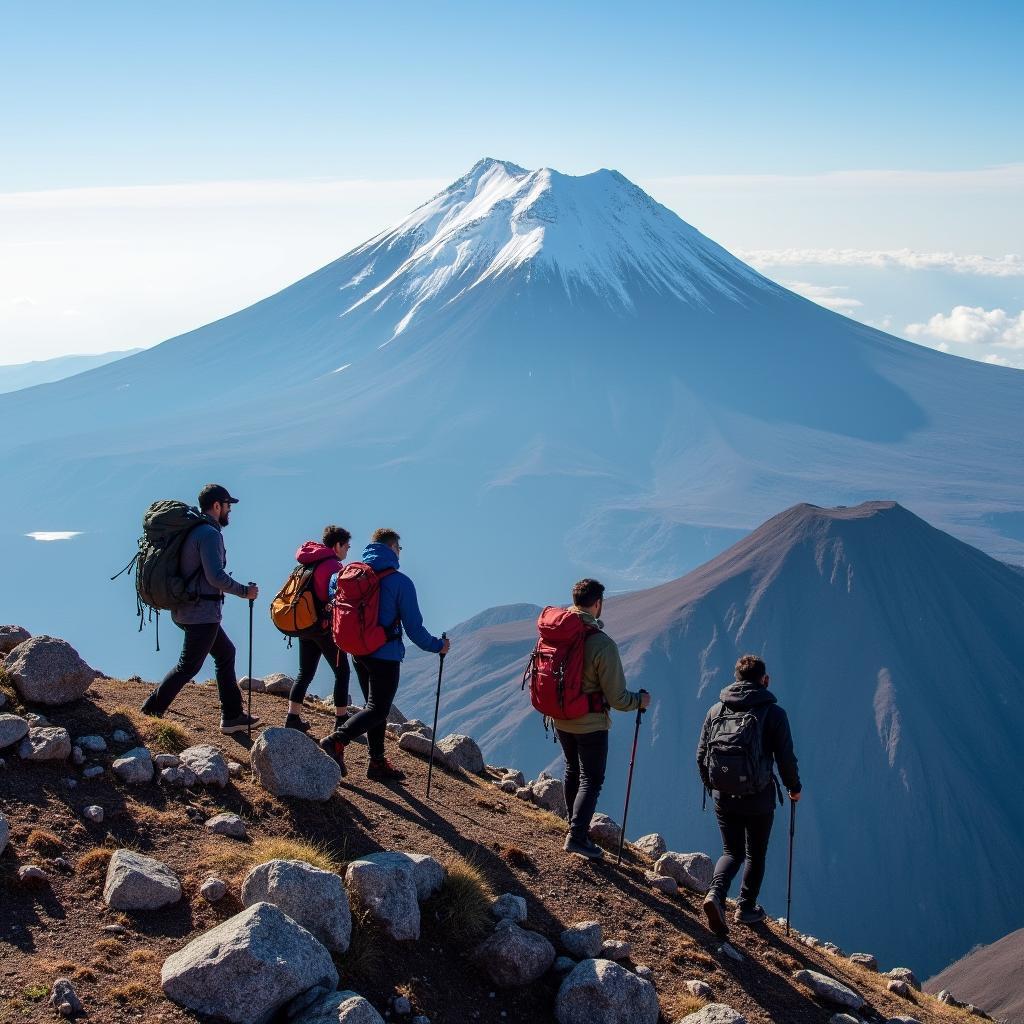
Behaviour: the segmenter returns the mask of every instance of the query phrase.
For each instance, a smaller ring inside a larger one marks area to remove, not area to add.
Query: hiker
[[[565,758],[564,784],[569,826],[563,849],[572,854],[594,860],[603,858],[604,851],[589,838],[589,827],[605,777],[611,720],[608,708],[628,712],[648,707],[651,695],[642,689],[636,693],[628,691],[617,645],[603,630],[602,614],[604,586],[594,579],[583,579],[576,583],[572,590],[573,604],[567,611],[580,619],[585,631],[582,670],[582,692],[589,697],[591,709],[578,717],[567,719],[551,718]]]
[[[750,653],[739,658],[735,667],[736,680],[721,691],[720,702],[710,708],[703,725],[697,749],[698,770],[706,791],[712,793],[724,851],[715,868],[712,882],[702,908],[713,934],[724,940],[728,934],[724,905],[730,884],[742,866],[744,870],[734,922],[750,925],[764,921],[766,914],[757,901],[764,874],[768,845],[774,817],[776,795],[782,804],[782,793],[773,769],[774,763],[793,804],[800,800],[801,786],[788,717],[768,688],[770,680],[764,660]]]
[[[376,624],[383,628],[384,643],[369,653],[355,655],[353,659],[358,682],[365,699],[364,707],[319,742],[320,746],[335,759],[345,775],[344,751],[347,745],[361,735],[366,734],[369,750],[368,778],[384,781],[401,781],[406,774],[394,766],[385,755],[385,731],[387,720],[399,683],[401,663],[404,657],[403,630],[418,647],[430,653],[447,654],[451,641],[432,636],[424,627],[414,585],[411,579],[399,571],[400,535],[392,529],[382,528],[375,531],[361,558],[361,563],[350,563],[345,573],[365,567],[375,575],[379,586],[379,610]],[[335,640],[339,642],[338,621],[343,574],[339,574],[336,583],[339,593],[335,598]]]
[[[183,647],[177,664],[148,697],[140,710],[147,715],[161,718],[182,688],[197,675],[208,656],[213,655],[216,669],[216,679],[222,711],[221,732],[226,735],[246,731],[259,722],[258,716],[249,717],[243,710],[242,697],[235,674],[235,647],[221,626],[224,593],[254,601],[259,593],[258,585],[238,583],[226,571],[226,551],[221,530],[229,524],[232,505],[239,502],[221,484],[208,484],[199,492],[198,503],[203,519],[186,537],[180,553],[180,574],[187,580],[194,580],[198,596],[196,601],[172,609],[172,619],[184,632]]]
[[[299,655],[299,671],[289,694],[289,705],[284,725],[305,732],[309,731],[311,724],[301,718],[301,711],[307,690],[315,675],[322,655],[334,672],[335,731],[348,719],[350,668],[348,656],[338,648],[334,641],[328,621],[320,632],[298,637]],[[329,585],[332,576],[341,569],[350,547],[351,533],[338,525],[327,525],[323,531],[322,542],[308,541],[301,545],[296,554],[297,562],[305,566],[315,565],[312,582],[314,596],[322,609],[329,603]]]

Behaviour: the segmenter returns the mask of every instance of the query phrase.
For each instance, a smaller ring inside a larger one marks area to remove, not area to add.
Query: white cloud
[[[958,305],[949,314],[937,313],[924,323],[911,323],[904,329],[907,336],[916,339],[928,338],[965,345],[987,345],[1015,349],[1024,349],[1024,311],[1014,317],[1002,309],[987,310],[981,306],[973,307]]]
[[[1021,365],[1008,359],[1003,355],[996,353],[991,353],[986,355],[983,361],[988,364],[997,365],[1008,367],[1017,367]]]
[[[1024,276],[1024,256],[1016,254],[993,256],[947,252],[920,252],[909,249],[879,250],[790,248],[778,250],[738,250],[737,255],[760,270],[769,267],[819,265],[853,267],[868,267],[881,269],[900,268],[916,270],[937,270],[963,274],[993,277],[1011,277]]]
[[[42,542],[50,542],[68,540],[81,535],[81,531],[35,531],[25,535],[34,540]]]
[[[828,286],[798,281],[784,281],[784,286],[802,296],[818,304],[835,311],[844,313],[863,306],[862,302],[852,297],[839,294],[848,290],[847,286]]]

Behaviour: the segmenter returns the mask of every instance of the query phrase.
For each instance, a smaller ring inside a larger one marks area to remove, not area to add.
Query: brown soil
[[[792,983],[791,972],[808,966],[854,986],[870,1003],[869,1019],[908,1014],[923,1022],[951,1020],[952,1015],[929,997],[916,994],[913,1005],[886,992],[883,979],[784,937],[778,925],[733,929],[732,944],[745,955],[742,964],[729,960],[703,926],[696,894],[665,897],[644,886],[645,857],[628,853],[623,865],[587,863],[563,853],[561,823],[476,778],[434,770],[431,801],[425,800],[426,764],[399,751],[389,738],[389,754],[409,774],[405,784],[388,787],[365,779],[365,746],[350,746],[350,773],[327,804],[277,800],[252,782],[247,771],[224,791],[123,785],[111,774],[88,781],[72,766],[21,763],[13,751],[6,751],[7,769],[0,771],[0,804],[12,827],[11,844],[0,858],[0,1024],[55,1019],[45,1004],[54,977],[71,975],[92,1021],[108,1024],[129,1020],[176,1022],[200,1019],[163,998],[158,975],[165,956],[239,910],[239,884],[266,839],[283,838],[314,842],[339,863],[378,849],[402,849],[438,857],[464,856],[479,868],[495,893],[512,892],[527,898],[529,926],[555,941],[567,925],[587,918],[602,921],[606,937],[630,940],[633,962],[653,968],[665,1022],[674,1021],[697,1005],[682,986],[689,977],[706,980],[716,996],[756,1023],[825,1024],[833,1013]],[[548,979],[525,990],[498,990],[468,961],[466,937],[454,936],[428,903],[419,943],[394,944],[370,927],[356,928],[352,951],[336,959],[343,984],[365,995],[383,1015],[395,993],[402,992],[435,1024],[552,1021],[557,983]],[[101,902],[106,850],[127,845],[163,860],[180,875],[186,896],[174,909],[128,915],[111,912]],[[143,683],[98,679],[84,700],[64,708],[39,710],[76,736],[129,727],[149,688]],[[213,743],[238,762],[248,762],[247,740],[220,736],[215,687],[187,686],[166,717],[186,730],[191,742]],[[224,809],[246,818],[252,840],[244,843],[206,834],[204,821]],[[229,882],[229,895],[213,907],[198,897],[198,887],[212,873]],[[253,708],[273,725],[284,721],[285,699],[257,693]],[[17,868],[35,862],[48,870],[50,885],[30,888],[18,883]],[[106,819],[100,826],[85,821],[80,811],[91,803],[105,807]],[[331,718],[325,711],[309,707],[315,735],[323,735]],[[61,856],[73,866],[69,873],[52,864]],[[103,758],[108,764],[120,751],[112,746]]]

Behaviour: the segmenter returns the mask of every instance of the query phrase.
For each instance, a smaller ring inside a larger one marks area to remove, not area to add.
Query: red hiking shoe
[[[367,777],[371,779],[382,781],[399,781],[404,780],[406,776],[404,772],[397,768],[385,757],[380,759],[371,758],[367,770]]]
[[[339,766],[343,777],[347,775],[347,770],[344,761],[344,754],[347,744],[343,741],[339,739],[335,733],[331,733],[319,741],[320,748],[326,752]]]

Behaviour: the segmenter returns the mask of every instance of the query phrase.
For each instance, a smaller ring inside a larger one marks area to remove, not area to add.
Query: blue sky
[[[847,263],[795,262],[793,252],[908,250],[994,257],[1024,250],[1024,93],[1019,72],[1023,6],[1009,3],[723,4],[646,3],[393,4],[300,3],[0,3],[0,85],[7,100],[0,108],[0,289],[0,358],[148,344],[261,296],[254,289],[280,287],[376,231],[487,154],[576,174],[614,166],[714,238],[738,251],[791,252],[784,267],[758,264],[778,279],[809,285],[838,309],[900,330],[961,306],[1019,314],[1024,273],[987,277],[996,289],[968,286],[968,275],[916,271],[909,291],[884,271],[847,275]],[[203,196],[189,234],[173,201],[159,214],[159,188],[188,183]],[[238,210],[241,200],[211,198],[224,182],[282,183],[282,193]],[[375,184],[347,206],[336,196],[317,218],[313,196],[325,181]],[[92,270],[125,289],[75,282],[87,250]],[[77,189],[49,206],[23,194]],[[309,190],[301,214],[283,198],[300,185]],[[141,216],[137,196],[116,189],[151,185]],[[142,287],[150,318],[131,312]],[[175,266],[204,268],[193,282]],[[152,308],[179,297],[162,318]],[[223,281],[208,279],[227,263]]]

